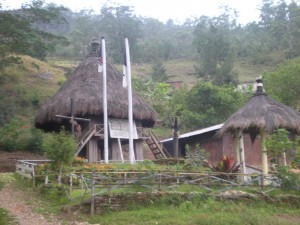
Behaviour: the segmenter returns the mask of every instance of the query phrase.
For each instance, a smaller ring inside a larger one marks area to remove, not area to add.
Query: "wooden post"
[[[158,191],[161,191],[161,173],[159,173],[158,187]]]
[[[122,163],[124,163],[124,159],[123,154],[121,142],[119,137],[118,139],[118,144],[121,158]]]
[[[95,179],[94,181],[95,176],[94,171],[92,171],[91,186],[91,213],[92,217],[94,215],[95,205],[95,200],[94,196],[95,190]]]
[[[261,152],[262,168],[262,185],[266,185],[267,183],[265,179],[268,173],[268,161],[266,147],[265,142],[266,138],[266,134],[264,130],[262,129],[260,130],[261,146]]]
[[[45,185],[48,185],[49,181],[48,172],[48,170],[46,170],[45,179]]]
[[[244,182],[245,182],[246,167],[245,158],[245,153],[244,144],[243,133],[241,129],[240,128],[238,134],[239,144],[240,158],[240,162],[242,166],[241,169],[242,167],[241,171],[243,175],[241,177],[241,181]]]
[[[74,137],[74,111],[75,109],[74,104],[74,100],[75,99],[71,98],[71,132]]]
[[[81,181],[81,188],[82,198],[84,194],[84,181],[83,170],[82,170],[80,175]]]
[[[283,165],[283,166],[287,166],[286,158],[286,154],[284,151],[282,154],[282,159],[283,163],[282,161]]]
[[[73,183],[73,177],[71,173],[69,175],[69,179],[70,187],[69,185],[70,197],[71,195]]]
[[[174,118],[173,133],[173,144],[175,159],[179,160],[178,159],[178,154],[179,156],[178,151],[178,124],[177,117]]]
[[[32,178],[33,188],[35,188],[36,187],[35,176],[34,172],[31,173]]]

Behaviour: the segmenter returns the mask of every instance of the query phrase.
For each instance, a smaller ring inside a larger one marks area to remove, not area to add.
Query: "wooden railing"
[[[40,164],[43,164],[47,162],[51,162],[53,160],[18,160],[16,164],[16,173],[20,174],[22,176],[27,178],[32,179],[33,176],[35,176],[35,167]]]
[[[159,140],[151,130],[150,129],[150,134],[151,138],[155,140],[158,144],[160,148],[163,153],[163,154],[165,157],[166,158],[172,158],[172,156],[170,154],[160,142]]]

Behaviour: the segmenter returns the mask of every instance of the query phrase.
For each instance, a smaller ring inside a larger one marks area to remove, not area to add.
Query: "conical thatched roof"
[[[300,133],[300,114],[291,108],[285,105],[280,103],[269,97],[266,93],[262,92],[256,92],[243,107],[236,112],[226,121],[221,129],[220,128],[219,134],[222,135],[227,132],[233,132],[237,129],[241,129],[245,132],[252,134],[254,133],[258,133],[260,129],[264,129],[267,133],[271,134],[275,130],[279,128],[284,128],[294,133]]]
[[[54,96],[45,104],[41,108],[38,112],[35,121],[36,127],[47,130],[51,130],[55,126],[52,124],[59,125],[63,121],[55,117],[56,114],[70,116],[71,112],[71,106],[70,102],[71,96],[74,100],[75,106],[75,116],[88,118],[89,117],[103,117],[103,96],[102,73],[98,73],[98,65],[96,56],[91,55],[84,60],[77,68],[74,73],[64,84]],[[108,117],[124,119],[128,118],[128,93],[127,88],[122,88],[122,75],[111,65],[107,63],[107,99]],[[141,120],[144,127],[150,127],[154,125],[156,118],[156,111],[133,91],[133,116],[134,120]]]

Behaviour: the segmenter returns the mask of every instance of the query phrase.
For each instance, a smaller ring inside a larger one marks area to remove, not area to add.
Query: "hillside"
[[[0,84],[1,88],[0,94],[1,104],[0,108],[1,110],[1,124],[10,119],[15,115],[25,116],[26,118],[34,117],[36,110],[59,89],[60,86],[66,78],[65,74],[70,75],[75,69],[80,62],[55,58],[51,58],[46,62],[40,61],[27,56],[21,56],[23,64],[7,67],[2,75]],[[193,85],[199,79],[196,75],[193,61],[177,60],[173,60],[163,63],[170,81],[182,81],[189,85]],[[266,71],[271,69],[271,67],[260,65],[251,65],[244,62],[239,62],[235,68],[239,74],[239,78],[241,82],[252,82],[259,75]],[[149,78],[153,67],[149,64],[141,63],[143,64],[132,64],[132,76],[140,78]],[[116,65],[117,69],[122,71],[122,65]]]
[[[164,66],[166,70],[167,76],[169,77],[168,81],[182,81],[187,84],[193,84],[200,79],[197,75],[195,71],[195,62],[190,60],[170,60],[164,62]],[[263,65],[259,64],[255,65],[248,63],[244,61],[240,61],[236,63],[234,70],[236,70],[238,73],[240,83],[249,82],[253,82],[257,76],[261,75],[263,72],[272,70],[272,66]],[[138,64],[132,63],[131,67],[132,71],[132,76],[140,78],[150,78],[152,70],[152,65],[148,63],[140,63]],[[55,67],[73,71],[80,62],[60,59],[52,58],[48,60],[49,64]],[[116,68],[122,73],[122,65],[117,63]]]
[[[65,78],[64,75],[64,70],[52,66],[45,62],[34,59],[28,56],[20,56],[23,63],[7,67],[3,73],[1,73],[0,85],[1,89],[0,94],[1,104],[0,109],[1,111],[0,124],[3,124],[15,116],[23,116],[27,118],[34,116],[36,110],[50,97],[59,89],[59,83],[62,83]]]

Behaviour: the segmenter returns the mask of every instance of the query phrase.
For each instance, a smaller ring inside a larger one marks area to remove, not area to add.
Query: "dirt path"
[[[15,217],[17,222],[21,225],[61,225],[60,221],[52,215],[48,215],[47,218],[33,211],[37,207],[30,202],[30,196],[23,196],[27,194],[23,191],[15,188],[10,184],[6,184],[0,192],[0,208],[3,208],[7,210]]]

